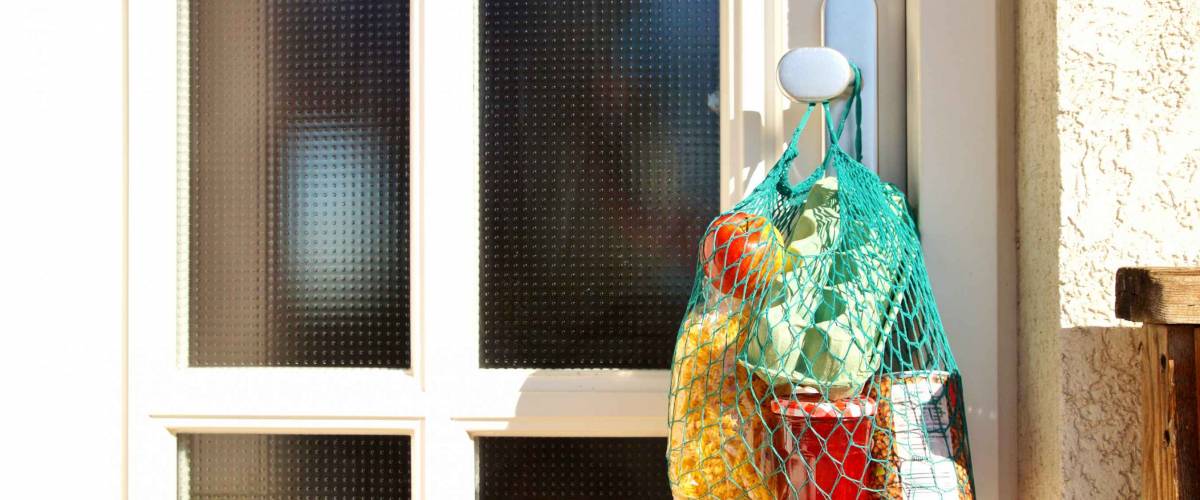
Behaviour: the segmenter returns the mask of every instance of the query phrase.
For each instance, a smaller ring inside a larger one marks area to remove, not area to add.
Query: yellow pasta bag
[[[716,311],[692,316],[686,321],[676,346],[672,375],[668,472],[674,499],[773,499],[781,480],[772,452],[769,431],[761,418],[756,399],[761,399],[770,390],[765,382],[749,373],[734,360],[746,337],[745,321],[740,314],[727,314]]]

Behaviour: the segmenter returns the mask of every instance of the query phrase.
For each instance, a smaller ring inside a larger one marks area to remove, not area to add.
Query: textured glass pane
[[[189,73],[189,364],[195,366],[409,366],[408,171],[408,1],[389,0],[190,0],[188,33]]]
[[[364,498],[411,499],[410,436],[265,435],[243,434],[181,434],[178,438],[181,474],[180,492],[183,499],[199,500],[214,499],[355,499]]]
[[[698,238],[719,208],[719,114],[709,107],[709,95],[718,91],[719,55],[718,0],[481,0],[481,192],[481,365],[488,367],[590,367],[667,368],[674,336],[693,285]]]
[[[519,437],[483,437],[477,439],[478,453],[478,500],[554,499],[634,499],[670,499],[669,486],[666,475],[665,440],[661,438],[541,438]]]

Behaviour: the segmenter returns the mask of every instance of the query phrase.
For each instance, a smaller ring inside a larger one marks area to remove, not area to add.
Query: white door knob
[[[790,50],[781,57],[778,66],[778,81],[781,89],[791,100],[808,103],[829,101],[845,93],[854,82],[854,72],[847,58],[836,50],[824,47],[803,47]]]

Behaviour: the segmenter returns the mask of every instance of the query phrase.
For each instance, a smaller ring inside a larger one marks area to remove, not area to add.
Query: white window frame
[[[410,147],[411,369],[233,368],[188,368],[180,350],[186,333],[186,251],[187,183],[180,176],[179,134],[186,134],[186,97],[178,94],[181,59],[177,41],[181,19],[174,0],[129,0],[129,205],[129,493],[132,498],[172,498],[179,490],[175,434],[182,432],[399,434],[412,436],[413,498],[473,498],[475,494],[475,436],[666,436],[667,370],[563,370],[479,369],[478,364],[478,188],[478,167],[477,2],[412,0],[410,24]],[[979,498],[1013,494],[1001,484],[1015,484],[1015,396],[1000,376],[1015,373],[1015,350],[1005,337],[1010,288],[1000,279],[1008,253],[997,187],[1009,173],[992,152],[999,150],[997,107],[995,0],[966,5],[908,0],[910,191],[920,190],[926,255],[944,317],[964,373]],[[774,89],[774,62],[784,49],[784,4],[721,0],[721,207],[730,207],[756,179],[743,168],[746,111],[762,113],[762,171],[771,164],[785,136],[785,99]],[[974,110],[976,129],[961,128],[961,105]],[[953,70],[956,79],[920,78]],[[978,166],[970,173],[953,171],[969,161]],[[794,9],[820,0],[791,0]],[[955,134],[956,141],[939,141],[940,133]]]

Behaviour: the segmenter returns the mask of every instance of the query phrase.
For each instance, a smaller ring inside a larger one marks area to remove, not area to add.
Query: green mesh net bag
[[[786,175],[797,153],[796,142],[817,105],[811,103],[780,160],[748,197],[710,223],[700,245],[697,276],[687,311],[678,334],[672,366],[669,420],[668,474],[674,498],[735,499],[973,498],[973,486],[960,378],[930,288],[917,232],[904,195],[860,163],[860,144],[853,157],[838,145],[851,110],[861,114],[858,96],[862,81],[856,69],[855,88],[836,127],[827,102],[822,104],[830,143],[823,162],[804,180],[793,186]]]

